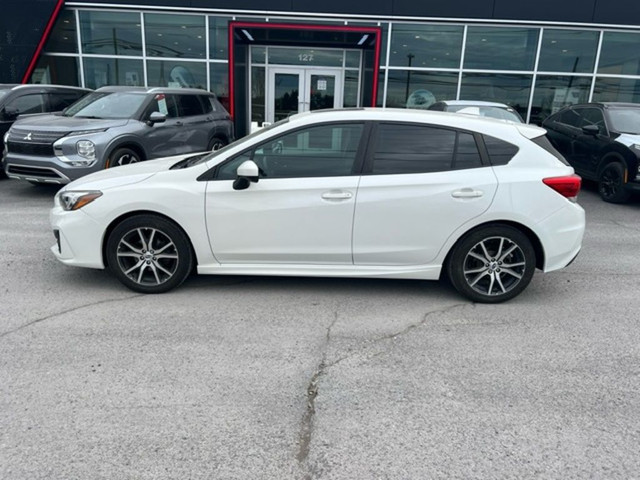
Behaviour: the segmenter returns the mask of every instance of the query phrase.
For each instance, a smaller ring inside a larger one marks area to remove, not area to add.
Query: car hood
[[[122,166],[104,170],[87,175],[66,185],[63,190],[99,190],[103,191],[108,189],[141,182],[160,172],[169,170],[171,166],[184,159],[198,154],[192,153],[146,161],[130,165]]]
[[[128,119],[94,119],[75,117],[66,117],[58,115],[48,114],[50,115],[41,115],[20,119],[14,124],[14,128],[27,129],[33,129],[34,131],[65,132],[76,131],[99,130],[123,126],[132,120]]]
[[[615,138],[615,142],[616,141],[628,147],[630,147],[635,144],[638,145],[640,144],[640,135],[636,134],[635,134],[621,133],[623,134],[619,134],[619,136]]]

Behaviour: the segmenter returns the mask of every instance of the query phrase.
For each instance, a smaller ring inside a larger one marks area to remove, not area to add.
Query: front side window
[[[599,129],[599,133],[604,134],[606,133],[606,126],[604,118],[602,111],[596,108],[587,108],[579,110],[582,118],[582,122],[581,127],[591,125],[596,125]]]
[[[419,125],[395,124],[380,124],[377,131],[373,156],[372,174],[377,175],[425,173],[447,171],[455,169],[477,168],[482,165],[474,138],[471,134],[448,129]]]
[[[271,139],[244,153],[219,167],[216,178],[222,180],[235,179],[238,166],[246,160],[252,160],[259,166],[261,176],[267,178],[281,178],[347,176],[354,173],[357,154],[363,130],[363,123],[351,123],[349,124],[332,124],[309,127]]]

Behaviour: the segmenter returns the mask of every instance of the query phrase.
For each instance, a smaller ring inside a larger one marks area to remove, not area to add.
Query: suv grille
[[[9,164],[7,170],[7,174],[13,174],[23,176],[29,176],[47,178],[58,179],[62,179],[63,177],[53,170],[48,168],[26,166]]]
[[[54,156],[53,143],[57,140],[65,136],[68,132],[33,131],[22,129],[11,129],[7,141],[7,148],[9,152],[23,154],[41,156]]]

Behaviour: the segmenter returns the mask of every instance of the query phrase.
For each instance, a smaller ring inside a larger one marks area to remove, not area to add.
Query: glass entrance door
[[[342,93],[344,89],[341,69],[329,69],[286,67],[269,67],[268,72],[268,80],[266,104],[266,122],[275,122],[295,113],[330,108],[340,108],[343,104]]]

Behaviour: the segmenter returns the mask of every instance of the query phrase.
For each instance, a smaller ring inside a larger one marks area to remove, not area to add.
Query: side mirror
[[[585,134],[597,136],[598,135],[600,130],[598,126],[596,125],[588,125],[582,127],[582,130]]]
[[[257,183],[259,179],[259,168],[256,163],[251,160],[247,160],[240,165],[237,170],[237,177],[233,184],[234,190],[243,190],[249,187],[250,183]]]
[[[166,115],[160,112],[152,112],[150,115],[147,123],[151,126],[155,124],[156,123],[162,123],[166,121]]]
[[[6,107],[3,111],[3,118],[6,120],[14,120],[18,117],[20,113],[19,109],[18,109],[14,107]]]

